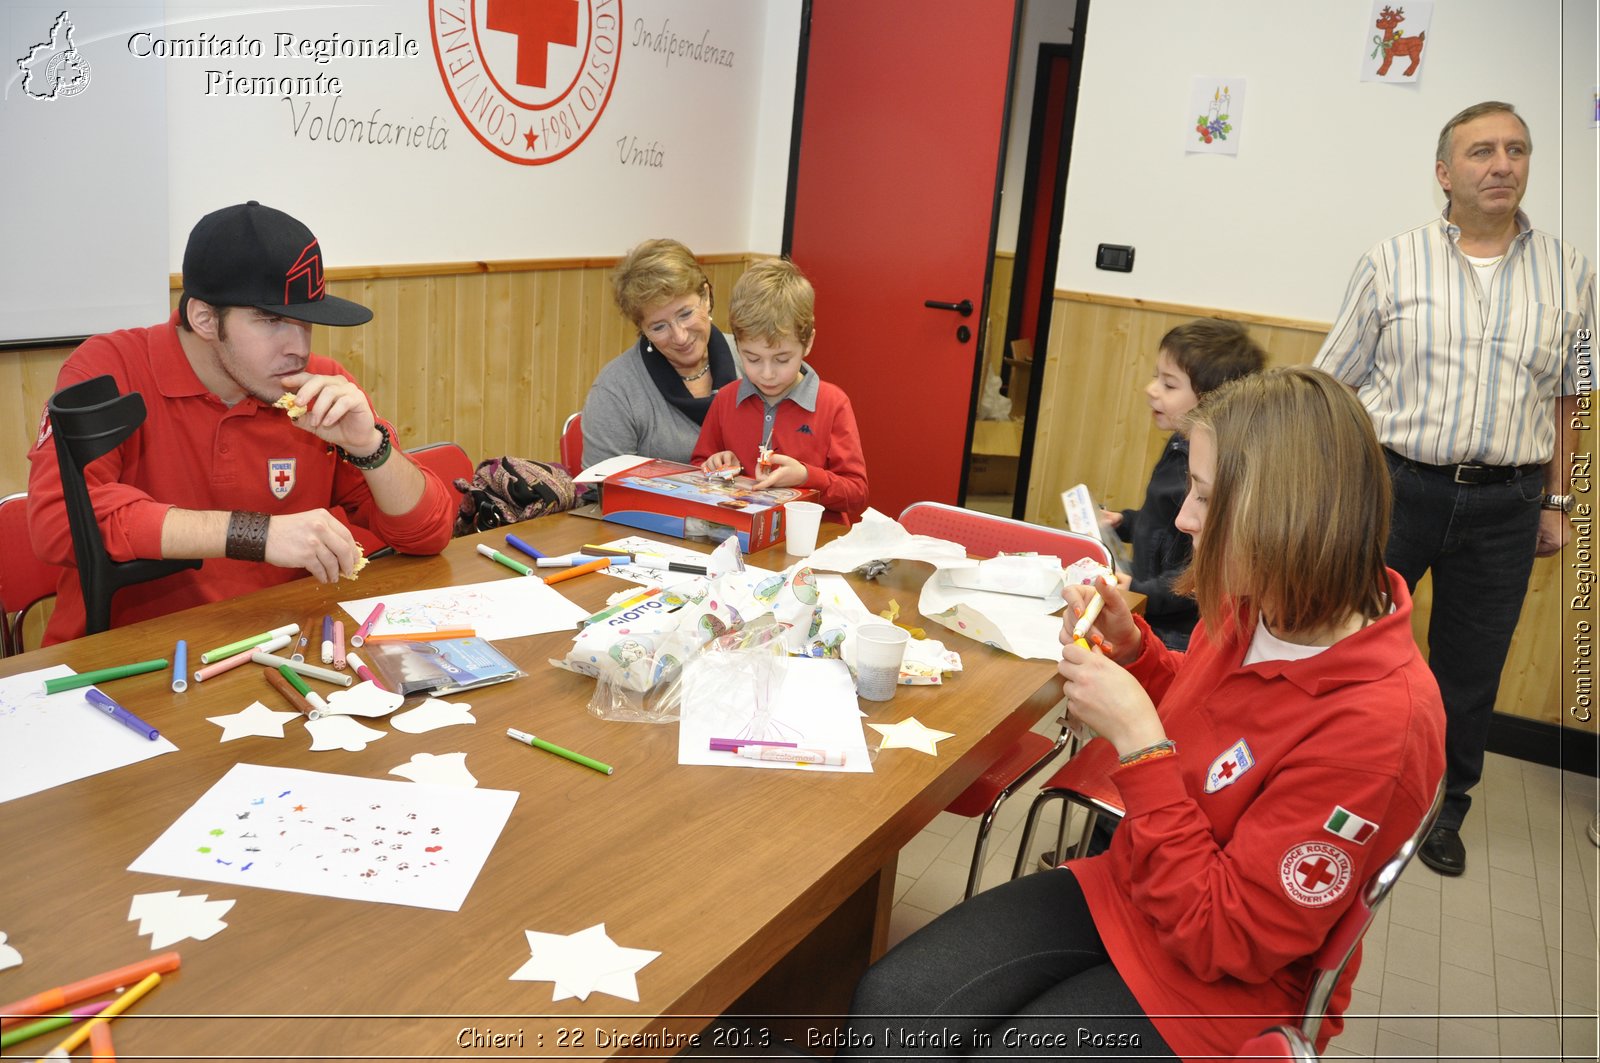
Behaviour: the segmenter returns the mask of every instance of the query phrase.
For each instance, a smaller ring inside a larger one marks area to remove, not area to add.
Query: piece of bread
[[[353,580],[357,579],[362,569],[369,563],[359,542],[357,542],[358,553],[358,557],[352,568],[351,572],[347,574],[346,578]]]
[[[278,408],[284,409],[292,420],[296,420],[308,412],[308,408],[297,404],[294,393],[284,393],[273,405]]]

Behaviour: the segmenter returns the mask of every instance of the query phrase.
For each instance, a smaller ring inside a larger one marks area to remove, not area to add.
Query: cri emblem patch
[[[1280,862],[1280,875],[1285,891],[1292,900],[1305,907],[1316,908],[1332,903],[1344,893],[1352,878],[1352,868],[1349,856],[1336,845],[1319,841],[1310,841],[1291,847]]]
[[[274,496],[280,499],[286,498],[293,489],[296,478],[296,459],[268,459],[269,486]]]
[[[481,144],[505,160],[524,165],[540,165],[560,159],[578,146],[597,125],[615,85],[621,49],[622,0],[429,0],[429,17],[433,46],[440,75],[455,110]]]

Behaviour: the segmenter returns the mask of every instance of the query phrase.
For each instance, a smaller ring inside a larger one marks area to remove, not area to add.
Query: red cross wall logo
[[[1340,848],[1330,843],[1311,841],[1292,847],[1280,862],[1280,878],[1289,897],[1302,906],[1313,908],[1325,906],[1338,899],[1346,890],[1353,878],[1350,857]]]
[[[615,83],[620,55],[623,0],[429,0],[430,27],[439,72],[456,111],[482,145],[507,161],[537,166],[560,159],[576,148],[598,124]]]
[[[269,487],[276,498],[285,499],[293,489],[296,478],[296,459],[268,459],[268,467]]]
[[[1241,738],[1216,758],[1209,768],[1204,792],[1213,793],[1235,782],[1257,762],[1246,740]]]

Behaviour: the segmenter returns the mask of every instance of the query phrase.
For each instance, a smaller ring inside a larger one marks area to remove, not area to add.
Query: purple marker
[[[158,730],[142,720],[96,689],[91,687],[85,690],[85,697],[92,706],[104,712],[132,730],[153,741],[159,738]]]
[[[793,742],[773,741],[764,741],[744,739],[716,738],[710,738],[709,747],[711,751],[737,752],[743,746],[767,746],[791,748],[797,748],[797,743]]]
[[[331,615],[325,615],[323,620],[321,654],[321,662],[326,665],[332,665],[334,660],[333,621]]]

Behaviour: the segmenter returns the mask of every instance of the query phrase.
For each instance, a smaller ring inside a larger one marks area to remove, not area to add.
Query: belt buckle
[[[1472,479],[1464,478],[1463,475],[1466,471],[1471,470],[1475,471],[1482,467],[1473,463],[1461,463],[1456,465],[1453,479],[1456,484],[1467,485],[1474,485],[1477,481]]]

